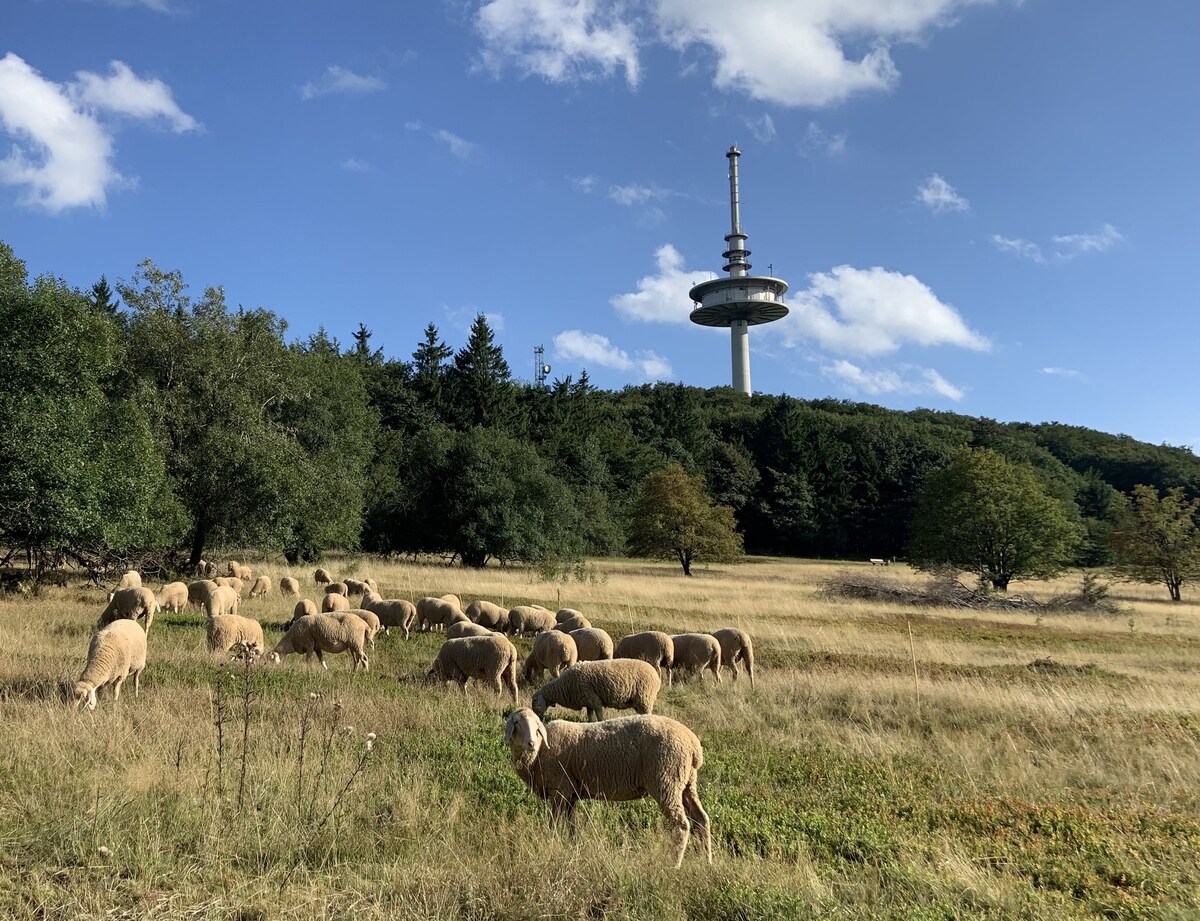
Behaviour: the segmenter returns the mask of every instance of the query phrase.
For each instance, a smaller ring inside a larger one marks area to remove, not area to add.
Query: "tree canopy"
[[[742,539],[736,530],[732,508],[713,504],[700,478],[687,472],[679,463],[673,463],[648,475],[642,482],[629,508],[629,548],[633,555],[678,560],[685,576],[690,576],[693,561],[732,562],[742,555]]]
[[[1200,575],[1200,498],[1187,500],[1182,487],[1173,487],[1162,496],[1153,486],[1137,485],[1111,536],[1116,573],[1132,581],[1165,584],[1173,601],[1181,601],[1181,586]]]

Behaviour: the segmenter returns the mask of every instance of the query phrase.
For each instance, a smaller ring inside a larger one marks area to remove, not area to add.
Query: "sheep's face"
[[[505,740],[510,746],[514,760],[518,764],[532,764],[537,758],[542,748],[548,741],[546,729],[540,718],[529,709],[522,708],[511,713],[506,722]]]
[[[543,694],[539,692],[533,699],[533,712],[540,720],[548,709],[548,705]]]
[[[77,711],[82,707],[87,710],[94,711],[97,705],[97,700],[95,688],[89,684],[80,682],[75,685],[73,692],[72,710]]]
[[[281,663],[282,657],[278,651],[272,651],[269,655],[269,660],[272,664],[277,665]]]

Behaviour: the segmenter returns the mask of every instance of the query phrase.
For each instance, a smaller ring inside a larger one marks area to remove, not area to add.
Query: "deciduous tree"
[[[1200,576],[1200,499],[1187,500],[1182,487],[1171,488],[1162,497],[1153,486],[1138,485],[1111,538],[1116,573],[1132,581],[1165,584],[1173,601],[1181,601],[1181,585]]]
[[[633,555],[678,560],[686,577],[690,576],[693,561],[730,562],[742,556],[742,539],[736,530],[732,508],[713,505],[700,477],[690,474],[679,464],[671,464],[648,475],[642,482],[631,504],[629,512],[629,548]]]

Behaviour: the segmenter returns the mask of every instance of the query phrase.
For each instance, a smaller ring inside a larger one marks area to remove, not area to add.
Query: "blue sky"
[[[268,308],[288,318],[290,336],[305,337],[322,324],[345,342],[362,321],[388,355],[409,358],[429,321],[457,348],[477,312],[489,316],[516,376],[532,377],[534,345],[544,345],[555,377],[587,371],[602,388],[662,379],[706,387],[730,383],[729,333],[689,324],[688,288],[720,271],[729,221],[726,148],[741,148],[742,219],[755,272],[788,280],[788,318],[750,331],[753,389],[798,396],[860,399],[902,409],[924,406],[1007,420],[1068,422],[1170,444],[1200,445],[1197,361],[1200,279],[1200,11],[1192,1],[1020,0],[445,0],[425,3],[196,0],[6,0],[0,24],[0,236],[30,268],[87,289],[102,275],[127,281],[143,258],[182,272],[193,293],[221,284],[230,304]]]

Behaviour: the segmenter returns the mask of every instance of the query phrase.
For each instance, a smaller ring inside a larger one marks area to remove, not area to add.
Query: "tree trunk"
[[[1181,584],[1182,580],[1178,579],[1169,579],[1167,582],[1171,600],[1177,602],[1181,601]]]
[[[1011,574],[1001,574],[989,577],[994,590],[1001,592],[1007,593],[1009,584],[1011,578]]]
[[[207,524],[202,521],[197,521],[193,535],[191,545],[191,551],[188,565],[189,571],[194,572],[199,563],[202,558],[206,539]]]
[[[685,576],[690,577],[692,572],[690,570],[692,558],[691,554],[681,550],[677,550],[677,555],[681,564]]]

